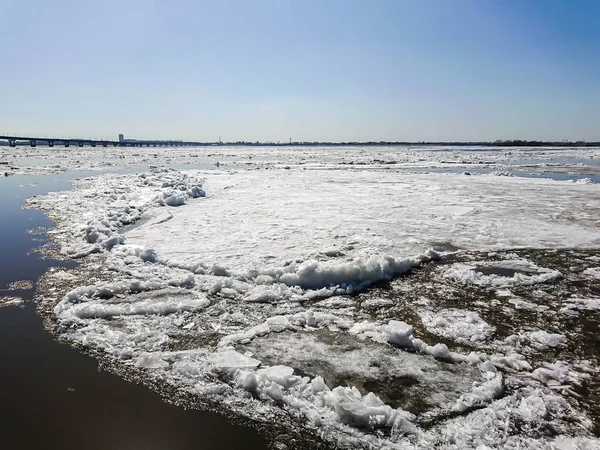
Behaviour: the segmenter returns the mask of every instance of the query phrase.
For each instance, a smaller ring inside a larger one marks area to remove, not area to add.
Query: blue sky
[[[600,0],[554,0],[295,0],[200,1],[186,0],[4,0],[0,2],[0,87],[0,132],[60,136],[114,137],[122,131],[127,137],[242,140],[420,140],[571,139],[600,140]]]

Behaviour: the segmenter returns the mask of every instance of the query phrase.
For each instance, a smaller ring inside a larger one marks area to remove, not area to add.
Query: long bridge
[[[57,138],[39,137],[17,136],[6,136],[0,135],[0,141],[7,141],[10,147],[15,147],[18,145],[28,145],[32,147],[37,147],[37,145],[46,145],[50,147],[59,146],[69,147],[74,146],[82,147],[86,146],[97,147],[140,147],[193,146],[200,146],[219,145],[219,143],[195,142],[175,140],[126,140],[124,139],[114,140],[79,138]]]
[[[451,146],[463,147],[468,146],[501,147],[569,147],[573,148],[590,147],[600,147],[600,142],[589,142],[581,141],[571,142],[567,141],[553,142],[517,140],[508,141],[480,142],[429,142],[423,141],[419,142],[401,141],[370,141],[350,142],[346,141],[334,142],[315,141],[285,142],[263,142],[257,141],[253,142],[247,141],[225,142],[220,141],[212,142],[203,142],[176,140],[145,140],[125,139],[120,134],[118,140],[104,139],[74,138],[56,138],[24,136],[0,135],[0,146],[6,141],[11,148],[20,145],[28,145],[32,147],[39,145],[45,145],[52,147],[59,145],[66,147],[75,146],[82,147],[86,146],[97,147],[140,147],[201,146],[205,147],[225,145],[230,146],[263,146],[267,147],[292,146],[323,146],[327,147],[350,146],[389,146],[412,147]]]

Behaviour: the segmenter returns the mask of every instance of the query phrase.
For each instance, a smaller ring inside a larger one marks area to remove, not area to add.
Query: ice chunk
[[[314,392],[316,393],[324,391],[329,390],[329,389],[321,376],[317,376],[311,380],[311,385],[313,389]]]
[[[190,187],[188,191],[188,195],[193,198],[204,197],[205,197],[206,193],[205,192],[200,185],[194,185]]]
[[[390,320],[388,324],[382,328],[384,332],[385,332],[387,336],[388,342],[394,345],[401,347],[412,347],[412,336],[414,329],[411,325],[409,325],[402,321]]]
[[[276,332],[280,332],[285,330],[290,327],[290,322],[286,316],[275,316],[269,317],[266,321],[268,326],[271,331]]]
[[[265,393],[270,397],[277,402],[281,402],[283,399],[283,394],[279,385],[275,382],[271,382],[269,386],[265,389]]]
[[[414,434],[418,433],[418,429],[409,419],[406,415],[398,414],[395,420],[390,433],[393,440],[397,441],[400,438],[408,434]]]
[[[470,392],[462,395],[455,405],[454,410],[463,412],[471,408],[476,407],[490,403],[494,399],[500,397],[504,391],[504,387],[501,373],[497,372],[491,379],[482,383],[474,385],[473,390]]]
[[[366,301],[362,302],[362,306],[366,308],[381,308],[393,306],[394,303],[390,300],[386,299],[367,299]]]
[[[281,269],[279,274],[273,272],[281,282],[289,286],[299,286],[305,289],[319,289],[332,286],[340,286],[354,290],[361,290],[368,286],[379,281],[386,280],[409,271],[424,262],[430,261],[438,256],[432,251],[414,258],[396,258],[390,255],[381,257],[372,256],[367,259],[357,258],[348,262],[335,262],[305,261],[297,266],[293,264]]]
[[[455,340],[462,343],[468,343],[487,340],[493,333],[496,327],[488,325],[476,312],[454,309],[446,309],[435,313],[428,310],[423,310],[418,313],[428,331],[434,334]]]
[[[446,344],[440,343],[437,344],[429,348],[429,351],[432,356],[438,359],[442,359],[451,360],[452,358],[452,354],[448,348]]]
[[[563,276],[559,271],[536,266],[533,262],[526,260],[508,260],[501,263],[490,261],[482,261],[475,265],[469,265],[461,263],[454,263],[444,270],[444,276],[463,283],[489,287],[502,288],[513,286],[525,285],[525,286],[549,282],[550,281],[561,279]]]
[[[585,269],[582,273],[582,275],[593,279],[600,279],[600,267],[592,267]]]
[[[396,410],[385,404],[375,395],[370,393],[363,397],[355,387],[350,387],[339,386],[324,395],[325,403],[334,410],[341,422],[360,428],[365,428],[371,426],[392,426],[396,418],[397,414]]]
[[[563,306],[560,310],[561,313],[572,316],[575,316],[585,311],[600,311],[600,297],[595,296],[585,297],[575,296],[571,296],[571,297],[563,301]]]
[[[159,355],[145,352],[140,355],[136,360],[134,364],[138,367],[149,369],[163,369],[169,366],[169,363],[163,360]]]
[[[572,366],[562,361],[557,361],[554,363],[544,363],[530,374],[532,378],[539,381],[544,384],[551,385],[569,384],[580,385],[582,381],[590,378],[589,373],[584,373],[576,371]]]
[[[0,307],[9,306],[17,306],[23,304],[23,299],[18,297],[8,296],[0,296]]]
[[[139,256],[142,261],[148,262],[152,262],[152,263],[157,261],[157,255],[155,250],[153,249],[146,249],[142,251],[141,251],[139,255]]]
[[[548,413],[544,400],[539,396],[532,395],[522,399],[517,410],[520,418],[526,422],[533,422],[537,420],[544,419],[548,419]]]
[[[260,361],[242,354],[234,350],[225,350],[208,354],[207,360],[219,369],[228,371],[238,369],[255,369],[260,363]]]
[[[258,386],[258,381],[255,373],[251,371],[241,370],[237,370],[235,374],[234,378],[237,384],[244,389],[248,391],[252,392],[256,390]]]
[[[163,200],[166,205],[171,206],[180,206],[185,204],[187,198],[186,194],[182,192],[170,191],[164,191],[163,194]]]
[[[508,355],[496,354],[491,356],[490,361],[496,366],[505,369],[509,369],[517,371],[527,370],[531,370],[531,365],[526,361],[524,356],[520,354],[515,353]]]
[[[259,370],[257,373],[263,379],[273,382],[275,382],[286,389],[298,383],[301,378],[293,375],[294,369],[288,366],[278,365]]]
[[[564,346],[566,343],[566,338],[564,335],[555,333],[549,333],[544,330],[523,333],[523,336],[529,340],[532,344],[534,346],[539,349],[550,348]]]

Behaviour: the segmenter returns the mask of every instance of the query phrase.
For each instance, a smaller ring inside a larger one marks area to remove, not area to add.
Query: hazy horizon
[[[600,144],[600,141],[590,141],[582,139],[564,140],[522,139],[517,138],[511,139],[500,139],[492,140],[488,139],[465,141],[453,140],[435,141],[421,140],[417,141],[397,140],[393,141],[372,139],[351,141],[341,140],[327,140],[317,141],[300,139],[296,140],[263,140],[259,139],[255,141],[245,140],[230,141],[218,138],[214,140],[183,140],[176,137],[157,139],[150,137],[140,137],[124,135],[124,141],[129,142],[135,141],[144,142],[151,141],[162,142],[181,142],[185,143],[196,142],[203,144],[218,143],[225,145],[232,144],[243,144],[254,145],[258,144],[273,145],[282,145],[331,144],[361,144],[387,144],[412,145],[459,144],[500,144],[504,143],[508,145],[520,142],[524,143],[563,144]],[[26,141],[31,139],[43,142],[47,139],[60,142],[62,140],[92,142],[101,141],[115,142],[119,140],[119,136],[109,136],[96,138],[82,135],[66,135],[60,136],[54,133],[49,135],[33,134],[25,134],[21,135],[11,134],[0,134],[0,145],[9,145],[5,137],[17,137],[17,142]],[[38,142],[37,145],[45,145]]]
[[[0,8],[3,18],[0,43],[4,64],[0,77],[4,92],[0,114],[0,134],[14,134],[115,139],[119,132],[136,139],[177,139],[199,141],[317,141],[488,141],[517,139],[552,141],[573,140],[600,141],[600,29],[595,25],[600,13],[600,3],[593,1],[428,1],[341,1],[174,2],[137,0],[94,3],[60,0],[51,4],[39,0],[7,1]]]

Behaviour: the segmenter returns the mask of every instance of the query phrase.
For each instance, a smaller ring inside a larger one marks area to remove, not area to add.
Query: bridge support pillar
[[[48,141],[48,147],[54,147],[54,141]]]
[[[84,145],[84,143],[80,141],[79,143],[78,141],[78,145],[79,147],[83,147]]]
[[[35,147],[37,146],[37,142],[34,140],[30,140],[30,145],[31,147]]]
[[[102,143],[103,147],[107,147],[109,145],[106,143]]]
[[[12,147],[16,147],[16,140],[9,140],[9,146]]]
[[[70,142],[69,141],[65,141],[64,144],[65,147],[69,147],[70,146]]]
[[[96,147],[97,144],[94,142],[92,142],[91,145],[92,147]]]

